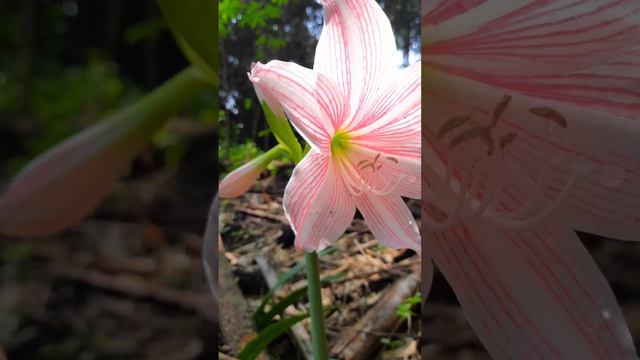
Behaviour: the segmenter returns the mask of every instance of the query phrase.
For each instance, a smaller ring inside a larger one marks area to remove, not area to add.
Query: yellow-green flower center
[[[332,156],[337,157],[344,155],[348,150],[350,146],[350,142],[349,141],[351,137],[346,132],[342,131],[338,131],[334,136],[331,143],[331,150]]]

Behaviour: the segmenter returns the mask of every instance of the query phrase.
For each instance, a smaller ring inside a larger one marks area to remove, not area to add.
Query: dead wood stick
[[[233,357],[220,352],[218,354],[218,359],[221,360],[238,360],[238,359]]]
[[[387,289],[379,301],[353,326],[346,329],[338,336],[338,340],[334,345],[331,350],[332,357],[338,358],[344,360],[356,360],[371,359],[380,344],[378,336],[372,335],[378,332],[388,332],[393,328],[397,321],[396,309],[401,302],[408,297],[414,294],[419,285],[419,277],[416,270],[409,275],[396,281],[389,289]]]
[[[309,360],[313,358],[311,339],[309,334],[301,323],[297,323],[291,327],[291,332],[297,344],[305,359]],[[271,267],[268,260],[265,256],[259,255],[256,257],[256,261],[270,289],[274,288],[278,280],[277,272]],[[293,306],[289,306],[286,310],[295,310]]]
[[[250,311],[246,300],[236,282],[236,278],[231,269],[231,266],[224,255],[224,249],[221,238],[219,238],[218,267],[219,294],[220,322],[220,329],[226,344],[230,347],[234,355],[239,354],[246,344],[252,340],[256,335],[254,325],[250,315]],[[264,352],[259,355],[257,359],[269,359]]]
[[[254,209],[249,208],[241,206],[234,206],[234,210],[245,213],[249,215],[260,217],[271,220],[279,222],[286,224],[290,224],[289,223],[286,217],[281,215],[277,215],[271,214],[265,211]]]
[[[79,282],[84,283],[96,288],[112,291],[133,297],[153,300],[162,303],[195,310],[206,318],[214,322],[217,321],[214,303],[210,295],[182,291],[159,285],[148,282],[139,277],[128,275],[108,275],[101,272],[67,264],[54,264],[51,271],[57,276]]]

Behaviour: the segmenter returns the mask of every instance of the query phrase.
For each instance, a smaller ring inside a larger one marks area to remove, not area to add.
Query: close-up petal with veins
[[[472,326],[492,356],[497,359],[634,359],[638,357],[622,312],[607,282],[574,231],[582,231],[622,240],[640,240],[640,69],[637,57],[640,46],[640,1],[544,1],[447,1],[423,0],[422,94],[423,98],[423,229],[425,251],[452,286]]]

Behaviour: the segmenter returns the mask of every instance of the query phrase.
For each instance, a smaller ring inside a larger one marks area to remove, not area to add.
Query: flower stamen
[[[383,167],[383,163],[378,163],[382,154],[377,153],[373,159],[374,160],[364,159],[359,161],[355,167],[347,160],[342,163],[347,167],[348,173],[355,175],[355,179],[347,176],[348,188],[352,195],[359,196],[366,192],[369,192],[381,196],[389,195],[398,188],[401,183],[406,177],[406,175],[400,175],[394,183],[382,189],[377,188],[373,185],[372,180],[367,179],[361,172],[371,167],[371,173],[376,173]],[[397,159],[389,156],[388,155],[387,159],[395,163],[399,163]]]
[[[560,112],[550,107],[537,107],[529,109],[529,113],[548,121],[545,127],[545,149],[541,157],[533,191],[518,208],[499,211],[495,209],[501,202],[501,194],[505,193],[504,182],[507,164],[505,157],[508,148],[517,141],[516,132],[509,132],[497,137],[495,133],[498,129],[500,120],[511,100],[511,96],[505,95],[495,108],[490,123],[486,125],[479,125],[468,115],[459,115],[450,119],[439,129],[437,136],[440,140],[450,133],[460,130],[448,143],[448,155],[444,163],[446,171],[435,186],[434,191],[451,194],[446,202],[439,196],[431,200],[438,202],[441,209],[448,217],[439,221],[427,218],[428,225],[435,231],[441,231],[451,226],[458,219],[464,217],[478,217],[491,222],[500,227],[513,230],[529,227],[545,220],[561,207],[577,184],[588,173],[589,169],[583,162],[575,163],[568,181],[551,202],[541,209],[537,209],[545,187],[545,182],[550,164],[554,125],[564,129],[568,127],[568,122]],[[486,185],[482,187],[479,180],[482,175],[481,170],[483,161],[479,159],[471,160],[477,156],[470,145],[475,140],[482,142],[487,148],[487,154],[491,159]],[[458,156],[466,163],[456,168],[452,151],[464,144],[466,150]],[[448,210],[445,203],[454,204]],[[457,176],[453,177],[455,168]]]

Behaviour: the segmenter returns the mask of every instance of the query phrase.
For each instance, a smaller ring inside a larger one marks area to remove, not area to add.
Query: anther
[[[459,115],[452,118],[446,121],[444,125],[439,129],[437,136],[438,139],[442,139],[445,135],[454,130],[466,124],[471,121],[471,116],[464,114],[463,115]]]
[[[530,114],[550,121],[545,128],[547,141],[544,145],[543,152],[538,160],[538,175],[532,179],[535,185],[530,188],[519,207],[505,211],[497,209],[501,202],[501,194],[505,194],[505,175],[507,163],[505,157],[506,149],[517,140],[517,133],[512,131],[497,136],[494,131],[513,98],[506,94],[494,109],[490,124],[478,125],[467,115],[461,115],[447,121],[438,131],[438,137],[442,138],[449,133],[462,127],[467,127],[453,136],[448,145],[448,151],[463,145],[468,145],[457,157],[463,161],[460,167],[454,166],[455,157],[452,152],[445,161],[446,171],[441,174],[442,178],[433,184],[434,188],[443,187],[435,193],[451,194],[445,204],[437,194],[433,198],[434,203],[449,215],[441,221],[427,218],[428,226],[436,231],[448,228],[459,217],[478,217],[493,223],[502,228],[516,230],[526,228],[548,219],[566,202],[572,191],[591,169],[579,162],[575,165],[570,177],[550,202],[544,204],[545,185],[550,165],[550,157],[553,127],[568,128],[568,122],[560,112],[550,107],[537,107],[529,109]],[[474,158],[478,156],[468,144],[476,139],[487,146],[487,155],[492,157],[486,172],[479,171],[482,162]],[[479,181],[486,173],[488,182],[483,184]]]
[[[496,106],[494,110],[492,118],[492,122],[490,126],[491,129],[495,128],[499,120],[511,101],[512,97],[509,95],[504,95],[502,99]]]
[[[503,150],[508,146],[513,143],[514,143],[517,137],[517,133],[513,132],[511,132],[504,135],[500,138],[499,146],[501,150]]]
[[[546,118],[544,119],[550,120],[559,126],[563,128],[568,128],[568,123],[562,114],[561,114],[556,110],[552,108],[548,107],[536,107],[529,109],[530,113],[539,117]]]

